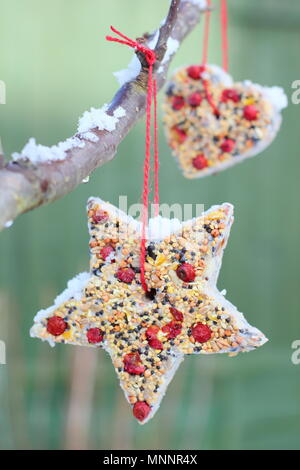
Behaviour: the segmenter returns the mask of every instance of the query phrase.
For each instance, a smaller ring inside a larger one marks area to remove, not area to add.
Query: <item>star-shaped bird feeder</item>
[[[268,341],[261,332],[247,323],[243,315],[218,291],[216,284],[224,250],[233,220],[233,207],[229,204],[215,206],[197,218],[181,223],[176,219],[165,219],[160,216],[150,220],[148,229],[147,250],[145,269],[148,292],[143,291],[140,280],[140,223],[115,207],[96,198],[91,198],[88,203],[88,214],[91,258],[90,273],[82,273],[68,283],[68,287],[55,301],[53,306],[36,314],[30,336],[46,340],[52,345],[61,343],[102,348],[109,353],[126,397],[132,408],[133,415],[142,425],[154,416],[169,383],[185,355],[224,353],[234,355],[239,352],[253,350]]]

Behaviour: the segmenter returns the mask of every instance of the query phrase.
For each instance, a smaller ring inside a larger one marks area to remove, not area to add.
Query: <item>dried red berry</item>
[[[175,321],[176,320],[178,322],[183,322],[184,317],[183,316],[182,312],[181,312],[175,308],[171,306],[170,311]]]
[[[159,331],[159,327],[155,325],[151,326],[146,330],[146,337],[148,341],[149,346],[153,348],[154,349],[163,350],[163,345],[161,341],[159,339],[158,341],[157,335]]]
[[[205,68],[204,66],[200,66],[194,65],[187,68],[187,73],[189,77],[195,80],[200,79],[203,72],[204,72]]]
[[[202,96],[200,92],[194,92],[189,96],[187,100],[189,105],[193,107],[196,107],[200,105],[202,101]]]
[[[92,328],[87,331],[87,336],[88,342],[92,344],[96,344],[102,342],[104,337],[103,334],[103,332],[98,328]]]
[[[109,218],[109,216],[107,212],[99,209],[95,211],[92,217],[93,222],[96,224],[102,223],[106,222]]]
[[[130,353],[125,355],[123,359],[124,366],[124,370],[130,374],[135,375],[139,375],[143,374],[145,370],[145,366],[142,364],[139,353],[135,352],[136,353]]]
[[[148,329],[146,331],[146,336],[148,340],[150,340],[156,337],[159,331],[159,327],[155,325],[148,327]]]
[[[224,89],[222,93],[221,100],[222,102],[226,102],[230,100],[236,103],[240,101],[240,94],[234,89]]]
[[[176,271],[177,276],[183,281],[186,282],[190,282],[194,281],[195,277],[196,276],[194,267],[190,264],[188,263],[184,263],[180,265],[179,265]]]
[[[149,414],[151,409],[149,405],[144,401],[139,401],[135,403],[133,407],[133,413],[134,417],[140,421],[144,421],[147,417]]]
[[[158,350],[162,350],[164,349],[163,344],[161,341],[156,338],[151,338],[153,339],[149,339],[148,342],[149,346],[154,349]]]
[[[121,282],[130,283],[131,283],[135,277],[135,271],[131,268],[122,268],[117,271],[116,275],[119,281],[120,280]]]
[[[64,319],[58,316],[53,316],[48,319],[47,324],[47,331],[54,336],[58,336],[64,333],[68,326]]]
[[[100,252],[101,256],[104,260],[108,257],[115,251],[113,247],[110,245],[105,245],[101,250]]]
[[[258,114],[259,112],[256,106],[254,105],[246,105],[243,110],[243,115],[245,119],[250,121],[255,120],[258,118]]]
[[[191,333],[193,337],[197,342],[204,343],[208,341],[211,337],[212,334],[210,329],[208,326],[201,323],[198,323],[192,328]]]
[[[208,161],[204,155],[202,154],[198,154],[192,161],[193,167],[199,170],[201,170],[207,167],[208,165]]]
[[[173,110],[179,110],[183,108],[185,104],[185,100],[184,100],[183,96],[176,95],[172,97],[172,106]]]
[[[229,153],[233,150],[235,145],[235,141],[231,139],[224,139],[224,140],[221,145],[221,150],[224,152]]]
[[[167,337],[170,341],[170,339],[174,339],[176,337],[181,333],[182,327],[181,323],[179,323],[175,321],[172,321],[162,327],[162,331],[165,333],[167,333]]]
[[[174,126],[173,129],[176,134],[176,137],[179,143],[183,143],[187,137],[187,135],[185,131],[181,129],[176,126]]]

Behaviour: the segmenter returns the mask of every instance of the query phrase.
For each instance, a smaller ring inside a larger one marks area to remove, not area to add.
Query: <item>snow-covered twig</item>
[[[123,80],[123,84],[111,102],[100,109],[86,112],[80,120],[76,135],[51,148],[36,144],[35,139],[31,139],[20,154],[13,154],[13,159],[0,170],[0,230],[7,226],[19,215],[23,213],[58,199],[71,192],[98,167],[111,160],[115,155],[119,144],[145,112],[148,70],[143,57],[137,53],[140,64],[137,76],[130,76],[129,81]],[[156,33],[151,36],[144,36],[144,40],[149,44],[154,44],[157,60],[155,67],[159,89],[164,85],[169,64],[179,45],[192,30],[199,21],[203,8],[204,0],[200,2],[193,0],[171,0],[168,16]]]

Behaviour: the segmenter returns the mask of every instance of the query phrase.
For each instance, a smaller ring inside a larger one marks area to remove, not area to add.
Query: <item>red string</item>
[[[202,78],[202,83],[204,88],[205,94],[205,96],[209,104],[210,105],[215,116],[220,116],[220,112],[219,112],[218,108],[213,100],[212,96],[209,89],[208,82],[207,80]]]
[[[211,0],[207,0],[207,10],[205,16],[204,33],[203,50],[202,65],[206,65],[207,63],[208,51],[208,47],[210,20],[210,16],[211,12],[210,8],[211,4]]]
[[[145,276],[146,242],[146,235],[148,223],[149,191],[149,178],[150,170],[151,148],[151,125],[152,103],[152,97],[154,104],[154,193],[155,215],[159,214],[159,180],[158,176],[159,168],[158,137],[157,106],[157,84],[155,79],[153,79],[153,66],[156,60],[155,52],[140,43],[129,38],[111,26],[111,30],[123,39],[107,36],[107,40],[127,45],[138,50],[144,54],[149,68],[148,73],[147,101],[146,108],[146,126],[145,149],[145,155],[143,175],[143,185],[142,200],[143,204],[142,217],[141,244],[140,245],[140,277],[142,286],[145,292],[148,292]]]
[[[159,162],[158,139],[158,132],[157,109],[157,83],[155,79],[153,82],[153,90],[154,112],[154,196],[155,216],[159,216]]]
[[[143,288],[147,293],[147,286],[145,278],[145,269],[146,247],[146,232],[148,220],[149,192],[149,176],[150,168],[151,146],[151,111],[153,88],[153,65],[149,63],[148,82],[147,102],[146,113],[146,146],[145,150],[144,171],[144,179],[142,199],[143,203],[142,220],[142,231],[141,235],[140,256],[140,273],[141,283]]]
[[[140,43],[129,38],[116,29],[112,26],[109,28],[115,33],[124,39],[124,40],[110,36],[106,36],[106,40],[113,42],[116,42],[127,45],[140,51],[145,55],[147,62],[149,66],[154,64],[156,60],[155,52]]]
[[[210,26],[210,21],[211,9],[210,11],[211,4],[211,0],[207,0],[207,10],[205,16],[204,33],[203,50],[202,65],[205,70],[206,64],[207,66],[208,50],[208,46]],[[205,78],[201,78],[205,94],[205,96],[215,115],[217,116],[220,114],[218,109],[216,105],[213,100],[212,96],[209,90],[208,82]]]
[[[225,0],[221,0],[221,23],[222,45],[222,50],[223,64],[223,68],[227,73],[228,69],[228,36],[227,38],[228,24],[227,5],[227,1]]]
[[[227,73],[228,69],[228,17],[227,0],[221,0],[221,25],[222,47],[222,64],[223,68]],[[209,31],[210,30],[211,0],[207,0],[207,10],[205,16],[204,32],[203,49],[202,64],[205,65],[207,64],[208,53]]]

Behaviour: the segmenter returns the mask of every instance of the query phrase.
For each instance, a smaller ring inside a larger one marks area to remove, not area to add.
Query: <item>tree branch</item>
[[[109,106],[107,113],[111,114],[120,106],[126,111],[126,115],[119,120],[115,130],[111,132],[92,129],[93,133],[99,138],[96,143],[82,138],[79,134],[75,135],[85,143],[84,147],[75,147],[66,152],[66,159],[35,164],[25,160],[11,161],[0,170],[0,230],[9,225],[18,215],[63,197],[74,189],[98,167],[109,161],[115,156],[118,146],[135,124],[145,114],[147,81],[147,66],[143,62],[143,58],[138,55],[142,65],[141,73],[133,80],[124,84],[118,91]],[[167,40],[171,37],[181,43],[199,21],[202,12],[200,6],[192,0],[172,0],[167,18],[159,30],[159,36],[155,51],[158,59],[155,65],[155,70],[162,66],[163,71],[157,74],[158,89],[164,84],[171,57],[163,61],[167,48]]]

